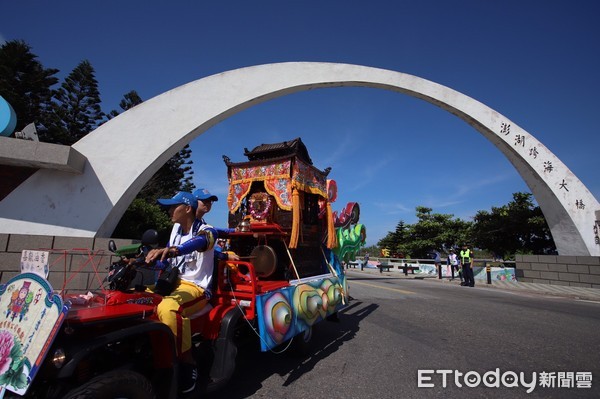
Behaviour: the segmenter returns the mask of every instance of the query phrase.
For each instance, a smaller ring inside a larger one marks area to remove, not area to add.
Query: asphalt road
[[[600,397],[600,303],[494,289],[465,287],[428,280],[418,280],[349,271],[350,293],[353,299],[341,314],[339,323],[323,322],[315,327],[310,355],[299,358],[287,354],[261,353],[253,349],[240,351],[236,374],[230,386],[209,397],[238,398],[434,398],[596,398]],[[586,379],[591,376],[591,388],[577,388],[578,378]],[[544,381],[552,381],[554,388],[539,386]],[[419,387],[419,370],[421,370],[421,385],[430,384],[434,387]],[[558,386],[572,384],[572,389]],[[446,375],[446,388],[442,385]]]

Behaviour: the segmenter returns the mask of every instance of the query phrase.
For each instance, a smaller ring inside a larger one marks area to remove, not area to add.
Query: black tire
[[[96,399],[100,398],[107,399],[155,399],[156,395],[150,381],[145,377],[137,372],[126,370],[116,370],[98,376],[86,383],[68,393],[63,399]]]

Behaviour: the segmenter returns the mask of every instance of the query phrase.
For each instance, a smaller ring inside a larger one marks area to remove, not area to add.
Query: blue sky
[[[124,93],[134,89],[146,100],[183,84],[224,71],[260,64],[290,61],[315,61],[359,64],[407,73],[447,86],[473,98],[503,114],[540,140],[578,176],[596,198],[600,198],[598,155],[600,144],[597,115],[600,107],[600,2],[579,0],[425,1],[378,0],[264,1],[60,1],[0,0],[0,41],[20,39],[28,43],[45,67],[59,68],[61,79],[86,58],[95,68],[105,112],[116,109]],[[429,103],[399,93],[363,88],[318,89],[286,96],[246,109],[214,127],[192,142],[196,186],[207,188],[221,198],[208,217],[211,224],[226,225],[226,169],[221,156],[228,155],[234,162],[243,161],[244,148],[301,137],[317,168],[333,167],[330,176],[338,182],[339,196],[332,209],[340,211],[351,200],[361,205],[361,222],[366,225],[369,245],[377,242],[400,221],[415,223],[415,207],[421,205],[468,220],[478,211],[509,203],[514,192],[530,191],[508,160],[488,141],[466,123]]]

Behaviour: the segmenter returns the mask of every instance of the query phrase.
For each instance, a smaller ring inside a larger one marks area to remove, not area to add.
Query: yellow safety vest
[[[461,262],[463,264],[467,263],[471,263],[470,253],[470,249],[465,250],[461,250],[460,252]]]

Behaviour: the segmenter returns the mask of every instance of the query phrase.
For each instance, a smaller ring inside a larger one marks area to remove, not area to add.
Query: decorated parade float
[[[255,295],[262,350],[269,349],[301,333],[308,338],[314,323],[335,313],[348,302],[348,289],[341,260],[353,258],[364,243],[366,235],[364,226],[358,224],[359,205],[351,202],[339,215],[332,211],[332,203],[337,199],[337,187],[335,181],[326,179],[331,168],[322,171],[313,166],[307,150],[301,139],[272,144],[263,144],[250,151],[245,150],[246,162],[234,163],[227,157],[223,157],[228,168],[229,190],[228,197],[229,227],[237,229],[230,236],[230,249],[238,255],[250,261],[255,274],[256,290],[251,296]],[[236,272],[237,277],[248,269],[247,264],[240,262]],[[220,292],[225,301],[230,299],[227,292]]]
[[[193,398],[226,385],[234,373],[238,346],[249,341],[260,342],[261,351],[307,350],[315,324],[333,318],[349,303],[348,285],[341,262],[353,259],[365,240],[365,228],[359,222],[359,205],[351,202],[339,213],[331,211],[338,192],[335,182],[327,179],[330,169],[322,171],[313,166],[305,146],[299,138],[288,142],[261,145],[245,153],[248,161],[236,163],[225,157],[229,182],[228,202],[230,231],[227,237],[228,249],[240,259],[216,262],[210,305],[189,317],[193,334],[194,355],[201,368],[201,377],[194,392],[181,396],[177,387],[179,369],[174,338],[169,328],[158,320],[155,310],[162,297],[148,290],[138,277],[142,268],[153,276],[152,265],[143,264],[144,255],[156,242],[156,231],[146,232],[141,243],[117,249],[113,241],[109,243],[110,255],[101,250],[83,250],[78,264],[72,250],[59,253],[41,249],[22,251],[21,273],[0,284],[0,396],[55,399],[131,397],[142,398]],[[107,270],[101,270],[99,257],[116,257]],[[70,284],[87,280],[84,288],[72,289]]]

